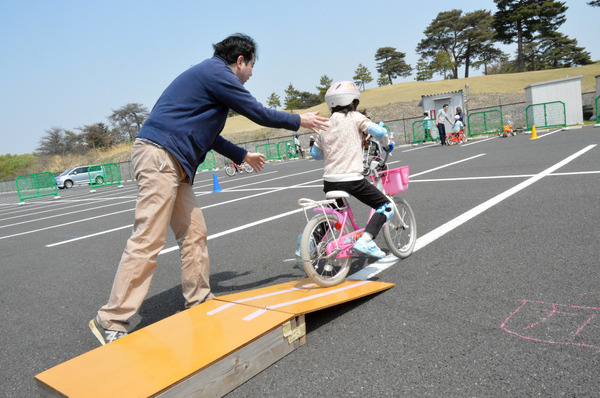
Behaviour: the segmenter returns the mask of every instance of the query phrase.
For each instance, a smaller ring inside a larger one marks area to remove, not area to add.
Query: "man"
[[[90,329],[103,345],[126,335],[129,320],[139,309],[147,294],[156,264],[156,257],[165,244],[168,227],[172,229],[179,245],[182,262],[182,289],[187,308],[213,298],[209,284],[209,261],[207,249],[207,232],[202,212],[197,204],[192,188],[196,170],[211,148],[237,163],[248,162],[257,172],[264,168],[264,155],[247,151],[220,136],[230,108],[263,126],[296,130],[302,127],[316,131],[327,127],[328,120],[314,113],[298,114],[280,112],[263,107],[243,86],[251,78],[256,57],[256,45],[252,38],[242,34],[235,34],[214,45],[214,56],[182,73],[163,92],[137,136],[132,148],[132,163],[138,185],[138,193],[133,231],[124,251],[117,271],[108,303],[99,310],[97,316],[89,322]]]
[[[436,126],[437,126],[441,142],[441,145],[446,145],[446,141],[445,139],[446,135],[445,130],[445,125],[444,123],[446,119],[450,124],[454,124],[453,123],[449,118],[446,112],[448,109],[448,104],[444,104],[442,109],[439,110],[437,120]]]

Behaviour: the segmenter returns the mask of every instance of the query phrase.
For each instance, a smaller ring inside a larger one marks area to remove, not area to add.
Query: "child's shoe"
[[[375,244],[376,243],[372,240],[368,242],[362,237],[360,237],[353,246],[353,249],[357,251],[368,255],[374,257],[379,258],[383,258],[387,255]]]

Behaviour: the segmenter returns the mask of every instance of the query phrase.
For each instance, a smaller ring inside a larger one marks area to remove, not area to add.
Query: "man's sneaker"
[[[378,258],[384,258],[386,255],[375,243],[373,240],[367,242],[364,238],[360,237],[353,246],[353,249],[359,252]]]
[[[102,345],[104,345],[127,335],[127,332],[125,332],[114,330],[109,330],[105,329],[97,322],[96,317],[89,322],[89,327],[95,337],[99,340]]]

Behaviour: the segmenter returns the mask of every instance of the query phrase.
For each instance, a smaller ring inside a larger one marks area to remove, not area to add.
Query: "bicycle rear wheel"
[[[416,220],[412,209],[408,203],[404,199],[397,197],[393,198],[396,206],[394,216],[385,223],[383,231],[385,240],[388,247],[395,256],[399,258],[406,258],[413,252],[417,237],[417,229]]]
[[[254,171],[252,167],[253,166],[251,166],[247,163],[243,163],[243,165],[242,166],[244,171],[248,173],[252,173]]]
[[[342,258],[338,259],[334,257],[328,259],[326,249],[328,244],[336,239],[334,232],[337,219],[334,215],[326,215],[322,214],[314,217],[309,221],[304,229],[300,245],[303,266],[306,273],[311,280],[323,287],[333,286],[343,282],[349,271],[349,257]],[[352,231],[347,225],[343,234],[347,234]]]

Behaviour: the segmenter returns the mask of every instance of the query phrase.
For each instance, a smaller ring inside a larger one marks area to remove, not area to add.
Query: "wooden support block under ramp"
[[[306,314],[386,290],[395,285],[390,283],[348,280],[334,287],[322,288],[305,279],[248,291],[222,296],[169,317],[130,334],[116,341],[88,352],[54,367],[35,376],[41,397],[167,397],[196,396],[221,397],[305,343],[306,326],[304,320]]]

